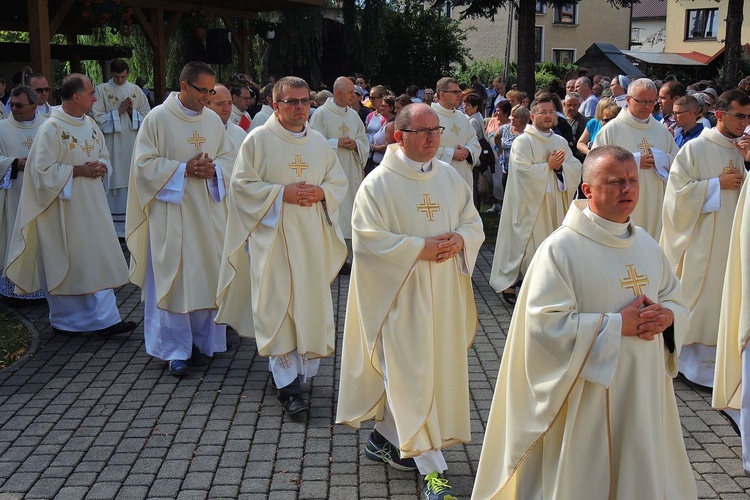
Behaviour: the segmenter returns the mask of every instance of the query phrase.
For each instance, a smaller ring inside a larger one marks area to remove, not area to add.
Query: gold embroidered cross
[[[33,140],[31,136],[27,137],[25,141],[20,144],[24,146],[25,146],[29,149],[30,149],[33,143]]]
[[[342,135],[343,136],[347,136],[348,133],[350,129],[349,128],[346,123],[343,123],[341,127],[337,130],[341,131]]]
[[[86,153],[87,157],[90,157],[92,152],[94,148],[92,145],[89,145],[88,140],[86,140],[84,141],[84,145],[82,148],[85,153]]]
[[[641,143],[637,146],[640,150],[641,149],[643,154],[648,154],[649,152],[649,148],[653,146],[653,144],[648,143],[647,139],[643,138]]]
[[[423,194],[423,203],[417,205],[418,211],[426,214],[429,221],[434,221],[434,213],[440,210],[439,204],[431,202],[429,194]]]
[[[187,141],[189,144],[193,144],[196,150],[200,150],[203,143],[206,142],[206,138],[199,135],[198,131],[194,129],[193,136],[193,137],[188,139]]]
[[[729,173],[736,172],[736,168],[735,168],[733,160],[730,160],[728,166],[724,167],[723,170],[725,173]]]
[[[552,151],[550,150],[546,150],[543,160],[544,161],[546,162],[550,157],[552,153]]]
[[[627,278],[621,279],[620,281],[622,289],[631,289],[636,297],[642,294],[642,287],[649,284],[648,276],[640,275],[639,276],[632,263],[627,266]]]
[[[303,162],[302,163],[301,155],[295,155],[295,159],[293,163],[289,163],[289,169],[296,169],[296,175],[297,177],[301,176],[302,170],[308,169],[308,164]]]
[[[461,130],[457,125],[455,122],[451,128],[451,132],[452,130],[456,136],[458,136]]]
[[[292,360],[290,356],[288,354],[281,356],[279,358],[279,363],[282,368],[286,369],[290,368],[292,364]]]

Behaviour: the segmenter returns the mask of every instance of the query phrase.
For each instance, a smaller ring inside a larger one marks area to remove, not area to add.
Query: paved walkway
[[[322,361],[320,373],[311,383],[311,413],[300,421],[285,416],[270,386],[266,360],[256,355],[254,342],[231,334],[229,350],[180,381],[165,372],[165,364],[146,355],[143,343],[142,307],[136,287],[126,285],[116,293],[123,318],[137,321],[140,327],[129,337],[102,340],[95,337],[71,338],[52,335],[45,303],[17,310],[40,333],[31,357],[0,373],[0,500],[41,498],[80,499],[203,499],[207,498],[248,499],[417,499],[420,481],[415,473],[400,472],[362,458],[361,451],[369,430],[358,432],[334,423],[340,361],[338,356]],[[488,285],[492,253],[484,247],[474,278],[480,325],[473,348],[469,350],[473,443],[446,450],[450,480],[457,497],[467,499],[470,495],[511,312]],[[700,498],[749,499],[750,479],[741,468],[741,441],[727,421],[710,407],[710,392],[693,389],[678,379],[676,388],[686,445],[694,470]],[[343,328],[348,279],[342,276],[333,286],[339,336]]]

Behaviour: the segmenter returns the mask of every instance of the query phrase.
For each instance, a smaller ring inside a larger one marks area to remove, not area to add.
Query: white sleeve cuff
[[[71,175],[67,182],[58,196],[59,199],[64,200],[71,200],[73,175],[71,173]]]
[[[338,149],[338,143],[339,139],[337,138],[332,138],[327,140],[330,146],[334,149]]]
[[[207,186],[210,194],[215,202],[221,202],[226,195],[225,186],[224,187],[223,176],[220,167],[216,166],[215,165],[216,177],[207,180]]]
[[[718,212],[721,208],[721,193],[719,177],[708,179],[708,186],[706,198],[702,211],[702,213],[707,213]]]
[[[600,332],[598,333],[597,338],[581,373],[581,377],[588,381],[604,387],[609,387],[616,367],[620,344],[622,327],[622,316],[618,313],[605,315]]]
[[[175,204],[181,204],[183,198],[186,181],[185,173],[187,164],[182,162],[178,167],[173,175],[163,188],[156,196],[156,199],[163,202]]]
[[[261,223],[267,227],[271,228],[275,228],[278,222],[279,217],[281,212],[283,200],[283,196],[285,187],[283,187],[279,193],[276,198],[272,207],[261,221]]]

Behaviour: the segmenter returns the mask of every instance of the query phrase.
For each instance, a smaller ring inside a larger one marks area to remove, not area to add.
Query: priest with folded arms
[[[201,62],[189,62],[180,74],[180,91],[171,93],[162,105],[155,107],[146,117],[137,138],[132,161],[126,223],[126,242],[131,253],[130,280],[141,288],[144,305],[144,335],[147,354],[168,362],[168,372],[177,377],[187,376],[191,365],[206,364],[215,353],[226,351],[226,327],[214,323],[217,308],[215,298],[226,219],[226,190],[231,174],[236,148],[217,113],[205,109],[208,100],[215,94],[215,76],[211,67]]]
[[[390,145],[380,166],[365,179],[356,196],[353,218],[354,263],[347,304],[337,416],[337,421],[358,429],[366,420],[377,420],[363,451],[366,458],[386,463],[399,470],[418,470],[424,477],[424,497],[430,500],[452,498],[449,480],[443,475],[448,467],[442,449],[471,440],[467,349],[471,346],[476,330],[476,308],[470,279],[484,235],[481,220],[472,200],[472,190],[449,164],[435,158],[442,129],[437,115],[426,103],[406,106],[396,119],[394,136],[398,144]]]
[[[20,86],[14,88],[9,99],[11,114],[6,120],[0,121],[0,260],[4,267],[19,206],[25,168],[28,155],[39,128],[45,119],[37,110],[37,95],[32,87]],[[4,272],[0,278],[0,294],[11,299],[44,299],[42,290],[29,294],[16,294],[14,284],[8,280]]]
[[[444,131],[440,138],[440,146],[436,154],[437,158],[453,166],[470,187],[473,187],[473,167],[479,164],[479,156],[481,152],[481,148],[475,132],[466,115],[458,109],[462,102],[462,92],[457,81],[450,77],[444,77],[437,82],[435,91],[439,101],[432,104],[432,108],[437,114]]]
[[[354,198],[363,179],[364,173],[364,167],[370,152],[370,146],[363,123],[358,114],[349,105],[354,94],[354,85],[349,78],[343,76],[336,79],[333,87],[334,95],[326,101],[324,105],[318,108],[310,120],[310,127],[325,136],[330,146],[335,152],[347,177],[348,187],[347,196],[339,207],[340,226],[350,254],[352,234],[351,221]],[[345,265],[344,273],[348,270]]]
[[[746,117],[750,114],[750,97],[742,91],[736,89],[724,93],[717,100],[717,124],[715,128],[706,129],[696,138],[688,142],[681,148],[672,164],[666,189],[663,211],[663,228],[660,243],[681,283],[683,297],[689,305],[690,329],[686,337],[680,357],[681,373],[692,382],[707,387],[713,387],[717,340],[722,292],[733,219],[742,184],[745,178],[744,158],[734,142],[742,136],[748,119],[737,119],[737,114]]]
[[[697,498],[696,483],[686,452],[673,385],[682,343],[688,328],[687,305],[681,297],[680,285],[659,245],[629,218],[639,200],[638,168],[632,154],[621,147],[606,146],[593,149],[584,162],[582,188],[587,200],[575,200],[561,226],[540,245],[529,267],[510,326],[488,421],[472,499],[650,499],[681,500]]]
[[[269,358],[269,367],[280,403],[286,413],[292,415],[309,411],[309,404],[302,394],[302,386],[317,373],[321,358],[329,356],[334,352],[336,331],[330,286],[345,260],[347,251],[339,225],[338,208],[346,197],[347,181],[336,154],[321,134],[307,126],[310,108],[309,88],[304,80],[294,77],[285,77],[278,80],[273,88],[274,113],[263,126],[252,130],[242,145],[236,160],[228,194],[228,218],[217,298],[219,309],[216,321],[230,325],[243,337],[255,337],[259,355]]]
[[[108,208],[106,199],[107,183],[111,168],[104,137],[93,119],[87,115],[96,99],[93,85],[86,75],[71,74],[64,79],[60,89],[62,106],[52,108],[50,117],[40,126],[26,161],[21,198],[7,260],[6,275],[16,286],[17,293],[29,293],[42,289],[48,302],[50,323],[55,333],[69,335],[93,332],[102,337],[130,332],[137,326],[134,321],[121,321],[113,289],[127,283],[127,267]]]
[[[650,79],[640,78],[629,84],[627,92],[627,107],[597,133],[593,146],[612,145],[620,146],[632,152],[638,165],[640,182],[640,201],[632,217],[634,224],[644,228],[657,242],[660,237],[662,226],[662,210],[665,188],[671,164],[679,149],[672,135],[667,128],[652,115],[653,109],[657,99],[657,90],[655,85]]]
[[[575,195],[580,181],[581,163],[574,157],[566,140],[552,131],[557,119],[554,103],[548,94],[541,94],[531,104],[532,124],[527,125],[523,133],[513,141],[509,158],[508,182],[506,187],[504,208],[501,214],[489,285],[511,305],[515,304],[516,283],[522,279],[537,248],[546,237],[559,227]]]

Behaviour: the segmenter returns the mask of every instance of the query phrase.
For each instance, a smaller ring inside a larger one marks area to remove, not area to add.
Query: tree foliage
[[[461,13],[461,19],[482,17],[494,20],[499,10],[506,7],[513,6],[518,24],[518,85],[521,90],[533,93],[535,89],[534,74],[535,63],[534,58],[534,33],[536,2],[532,0],[451,0],[452,5],[458,7],[463,6],[467,7]],[[641,0],[598,0],[596,1],[606,1],[617,8],[628,7]],[[542,4],[549,6],[560,6],[573,3],[577,4],[581,0],[541,0]],[[442,3],[446,0],[436,0],[436,4]]]
[[[407,0],[398,4],[389,6],[377,5],[382,8],[378,26],[371,18],[362,28],[361,37],[366,58],[362,60],[363,69],[372,82],[389,84],[396,93],[402,93],[407,85],[413,84],[433,86],[438,79],[444,76],[454,74],[454,68],[463,64],[468,52],[463,45],[467,37],[458,22],[440,14],[436,9],[425,9],[423,3],[417,0]],[[384,4],[381,0],[375,0],[375,3]],[[367,15],[367,3],[364,10]]]

